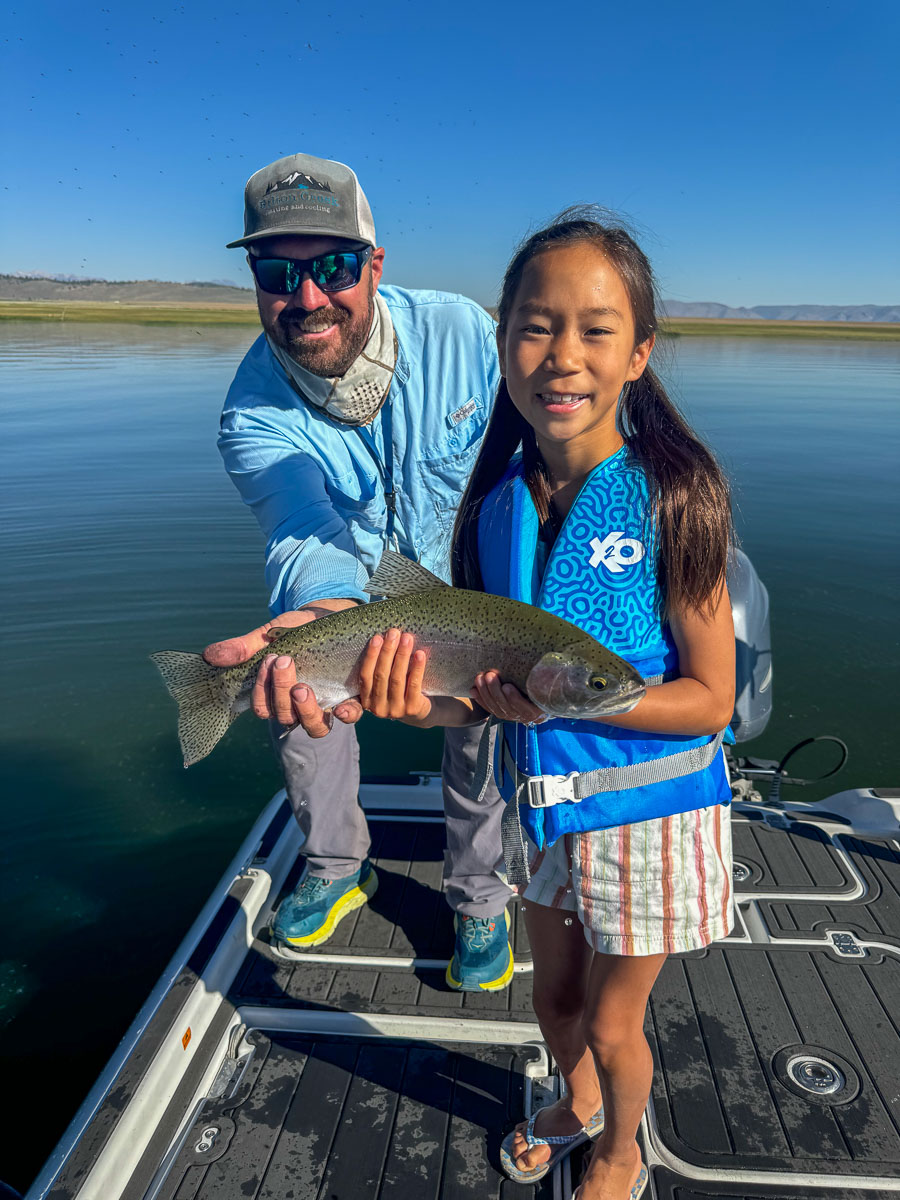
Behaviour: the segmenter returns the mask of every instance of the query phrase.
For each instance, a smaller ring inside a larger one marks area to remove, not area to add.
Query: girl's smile
[[[546,249],[530,260],[524,270],[505,328],[498,332],[500,363],[513,404],[535,430],[539,447],[552,468],[559,455],[592,458],[594,462],[615,452],[623,443],[616,427],[616,409],[623,385],[643,373],[652,345],[652,338],[636,347],[634,323],[629,295],[619,274],[602,251],[586,242]]]
[[[590,398],[588,394],[557,394],[552,392],[538,393],[538,399],[543,405],[547,411],[556,412],[574,411]]]

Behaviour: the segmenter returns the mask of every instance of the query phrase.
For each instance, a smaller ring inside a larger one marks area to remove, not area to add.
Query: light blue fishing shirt
[[[386,409],[390,405],[398,549],[449,582],[450,541],[456,510],[480,444],[499,381],[494,322],[480,306],[462,296],[386,286],[378,290],[389,308],[398,342],[398,359],[388,399],[372,423],[361,431],[335,421],[297,395],[263,335],[253,344],[239,367],[223,408],[218,445],[229,474],[266,535],[266,576],[273,616],[330,596],[368,600],[363,588],[385,549],[388,517],[384,466]]]

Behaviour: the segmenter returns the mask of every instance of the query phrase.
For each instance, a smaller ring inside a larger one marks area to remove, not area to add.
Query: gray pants
[[[358,802],[359,770],[359,747],[354,727],[336,721],[329,735],[313,740],[299,727],[275,742],[281,757],[289,799],[305,839],[303,849],[311,875],[330,879],[341,878],[356,872],[369,851],[370,837],[365,816]],[[482,724],[470,727],[446,729],[442,769],[447,849],[445,854],[444,889],[452,910],[478,917],[495,916],[502,912],[512,892],[496,873],[503,870],[500,831],[503,803],[492,781],[482,803],[475,804],[469,796]]]

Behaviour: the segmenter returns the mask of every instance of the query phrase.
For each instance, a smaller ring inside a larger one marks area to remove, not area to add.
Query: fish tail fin
[[[229,702],[221,685],[221,670],[208,664],[201,655],[187,652],[166,651],[152,654],[151,658],[159,670],[170,693],[179,706],[178,734],[186,768],[207,756],[225,733],[238,714]]]

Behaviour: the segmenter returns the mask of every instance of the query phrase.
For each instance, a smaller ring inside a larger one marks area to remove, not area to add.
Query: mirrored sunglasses
[[[340,251],[319,255],[309,259],[271,258],[249,255],[249,263],[255,279],[261,289],[269,294],[284,295],[293,294],[299,289],[306,274],[310,276],[317,288],[324,292],[336,292],[349,289],[359,282],[363,266],[372,251],[371,246],[359,251]]]

